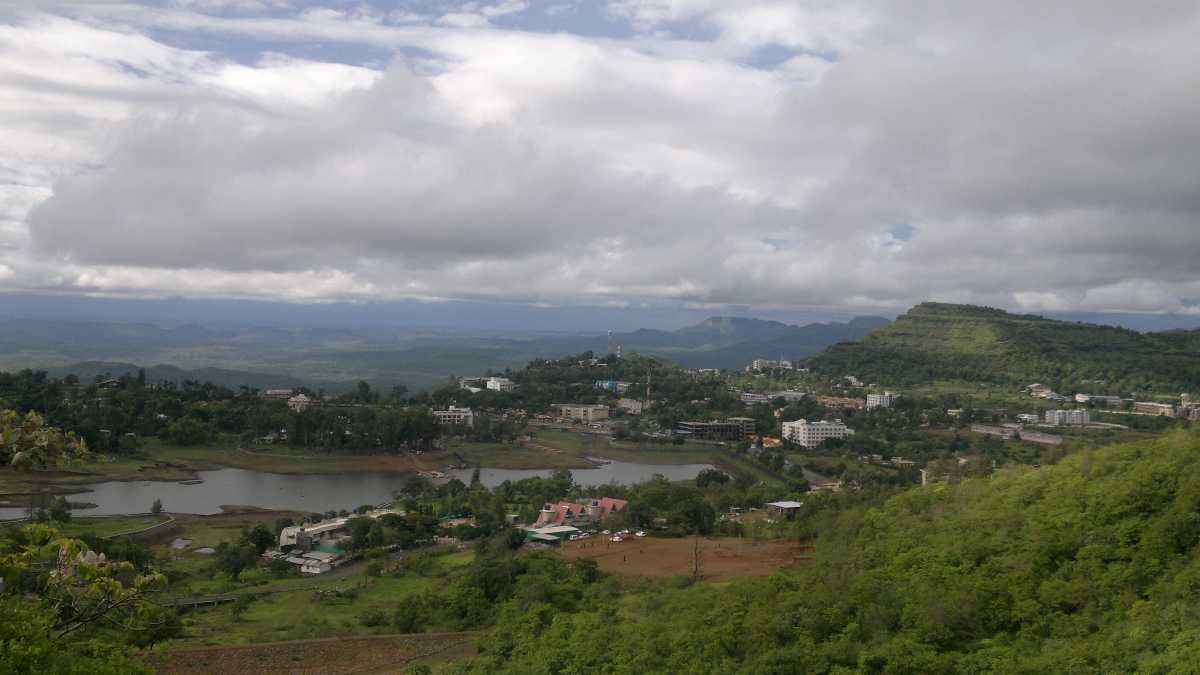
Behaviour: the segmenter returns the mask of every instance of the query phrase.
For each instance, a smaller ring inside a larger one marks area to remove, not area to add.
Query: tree
[[[85,459],[88,454],[86,444],[74,434],[47,425],[41,416],[32,411],[22,416],[11,410],[2,410],[0,414],[0,464],[9,465],[21,470],[65,464],[75,459]]]
[[[204,422],[192,417],[185,417],[174,421],[167,427],[167,435],[170,441],[178,445],[187,446],[201,445],[209,441],[211,436],[211,430]]]
[[[260,523],[253,528],[243,532],[242,541],[247,545],[251,546],[255,550],[256,554],[260,556],[276,542],[276,536],[264,525]]]
[[[254,566],[258,556],[254,547],[247,544],[232,544],[228,542],[221,542],[216,549],[214,560],[214,565],[216,569],[226,574],[234,581],[238,581],[242,572],[246,569]]]
[[[163,505],[161,499],[156,498],[152,504],[151,511],[152,514],[157,515],[161,514],[163,511]]]
[[[124,646],[108,641],[93,640],[87,641],[55,639],[58,618],[47,602],[3,595],[0,599],[0,634],[3,638],[4,649],[0,649],[0,673],[72,673],[98,675],[151,674],[151,670]]]
[[[111,627],[128,632],[148,632],[167,621],[163,612],[145,598],[145,594],[163,587],[167,580],[159,573],[139,574],[133,563],[100,557],[81,540],[61,537],[55,528],[34,523],[15,532],[13,552],[0,555],[0,577],[7,582],[1,592],[6,595],[36,595],[52,613],[44,628],[54,641],[78,633],[87,633],[100,626]],[[12,607],[6,604],[5,612]]]
[[[52,500],[49,510],[49,519],[55,522],[61,523],[65,523],[69,521],[71,516],[71,512],[69,504],[64,497],[60,496]]]
[[[705,489],[711,486],[722,486],[729,482],[730,478],[726,473],[717,469],[704,469],[697,475],[696,482],[698,488]]]

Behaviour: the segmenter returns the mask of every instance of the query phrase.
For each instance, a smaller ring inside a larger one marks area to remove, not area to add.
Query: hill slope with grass
[[[922,673],[1192,673],[1200,659],[1200,610],[1195,601],[1200,589],[1200,433],[1180,431],[1157,439],[1076,454],[1051,467],[1004,470],[990,478],[911,489],[880,503],[848,503],[854,495],[809,497],[800,521],[816,535],[816,560],[767,579],[738,581],[730,584],[642,583],[592,598],[576,612],[554,614],[537,595],[512,599],[501,609],[499,625],[480,642],[482,657],[456,668],[464,672]]]
[[[1012,385],[1041,382],[1066,389],[1077,387],[1098,393],[1123,393],[1149,390],[1171,394],[1200,389],[1200,331],[1173,331],[1158,333],[1143,333],[1117,327],[1049,319],[1032,315],[1019,315],[989,308],[924,302],[886,326],[857,341],[837,344],[810,360],[811,368],[830,375],[854,375],[874,383],[903,385],[940,380],[958,380]]]

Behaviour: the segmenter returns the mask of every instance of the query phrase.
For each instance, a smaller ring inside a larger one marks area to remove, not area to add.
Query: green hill
[[[854,375],[872,382],[891,384],[911,384],[940,380],[957,380],[1011,385],[1041,382],[1066,389],[1077,387],[1102,393],[1125,393],[1152,390],[1168,394],[1200,390],[1200,331],[1174,331],[1158,333],[1142,333],[1118,327],[1054,320],[1032,315],[1018,315],[991,308],[923,302],[892,323],[855,342],[839,343],[809,361],[812,369],[831,375]]]
[[[555,615],[535,588],[502,608],[499,626],[480,641],[481,657],[460,671],[487,673],[609,672],[950,674],[955,673],[1196,673],[1200,652],[1200,434],[1181,431],[1158,439],[1075,454],[1053,467],[1007,469],[989,478],[908,490],[877,505],[847,506],[855,497],[808,497],[800,521],[816,532],[816,560],[770,578],[722,585],[643,584],[617,595],[614,583],[587,597],[575,612]]]

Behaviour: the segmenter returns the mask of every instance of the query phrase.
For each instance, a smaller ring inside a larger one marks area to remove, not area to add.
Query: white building
[[[851,430],[839,420],[829,421],[816,421],[810,422],[802,418],[801,420],[782,423],[782,435],[786,439],[807,448],[812,448],[831,438],[843,439],[852,434]]]
[[[1018,414],[1016,417],[1018,422],[1025,424],[1037,424],[1041,422],[1041,418],[1036,414]]]
[[[314,402],[302,393],[288,398],[287,402],[288,408],[295,412],[300,412],[311,406]]]
[[[1060,426],[1086,426],[1090,421],[1090,417],[1087,409],[1078,409],[1074,410],[1047,410],[1045,413],[1045,423],[1049,425]]]
[[[1096,405],[1117,406],[1121,405],[1123,401],[1120,396],[1097,395],[1082,393],[1076,393],[1074,398],[1077,403],[1086,403],[1091,402]]]
[[[1132,408],[1133,412],[1143,413],[1152,415],[1170,417],[1176,417],[1175,405],[1167,403],[1145,402],[1134,402]]]
[[[881,394],[868,394],[866,398],[866,409],[883,408],[891,408],[898,397],[890,392],[885,392]]]
[[[609,417],[609,408],[603,405],[589,404],[554,404],[554,408],[558,409],[559,417],[587,423],[591,423]]]
[[[446,410],[436,410],[431,412],[439,425],[458,426],[473,426],[473,420],[474,416],[473,411],[469,408],[461,408],[452,405]]]
[[[750,405],[761,403],[770,403],[772,399],[770,395],[761,393],[751,392],[744,392],[740,394],[740,401],[745,404]]]
[[[511,392],[515,390],[515,385],[510,379],[502,377],[489,377],[486,381],[486,388],[490,390],[505,392]]]
[[[631,414],[641,414],[648,405],[648,402],[639,399],[629,398],[622,398],[618,400],[617,407]]]

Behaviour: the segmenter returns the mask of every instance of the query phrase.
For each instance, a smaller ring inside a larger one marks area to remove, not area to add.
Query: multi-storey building
[[[1049,425],[1060,426],[1085,426],[1090,423],[1090,417],[1089,412],[1085,409],[1076,409],[1074,410],[1047,410],[1044,417],[1045,423]]]
[[[723,420],[703,421],[686,421],[680,422],[676,425],[675,432],[678,436],[711,440],[726,440],[731,441],[744,439],[749,435],[753,435],[756,430],[756,424],[754,418],[740,417],[734,417]]]
[[[1160,416],[1171,417],[1176,417],[1176,412],[1174,404],[1147,402],[1134,402],[1132,408],[1133,412],[1137,412]]]
[[[643,412],[649,404],[649,402],[638,399],[630,398],[622,398],[618,400],[617,407],[631,414],[639,414]]]
[[[447,410],[436,410],[431,412],[438,424],[452,426],[473,426],[474,412],[469,408],[463,408],[454,406],[450,406]]]
[[[804,419],[782,423],[784,438],[806,448],[817,447],[826,440],[833,438],[844,439],[853,433],[841,420],[827,421],[808,421]]]
[[[594,404],[554,404],[553,408],[557,408],[559,417],[587,423],[591,423],[609,417],[609,409],[607,406]]]
[[[502,377],[488,377],[486,380],[486,388],[490,390],[505,392],[511,392],[515,390],[515,385],[510,379]]]
[[[890,392],[885,392],[878,394],[868,394],[866,398],[866,409],[883,408],[891,408],[898,397]]]

